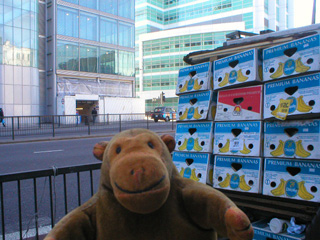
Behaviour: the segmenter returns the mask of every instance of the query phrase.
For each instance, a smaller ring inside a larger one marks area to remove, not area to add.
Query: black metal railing
[[[170,122],[160,121],[154,122],[150,114],[138,113],[132,114],[100,114],[93,118],[93,116],[82,115],[61,115],[39,116],[17,116],[5,117],[6,126],[4,127],[0,125],[0,139],[16,140],[17,137],[21,138],[27,136],[48,136],[52,137],[63,136],[88,135],[95,135],[113,133],[132,128],[144,128],[156,131],[158,130],[167,131],[175,129],[176,119],[170,119]]]
[[[1,227],[0,231],[3,239],[26,239],[28,238],[37,239],[41,236],[46,235],[50,230],[63,216],[89,199],[97,190],[100,173],[101,163],[94,163],[85,165],[46,169],[42,170],[0,175],[0,215]]]

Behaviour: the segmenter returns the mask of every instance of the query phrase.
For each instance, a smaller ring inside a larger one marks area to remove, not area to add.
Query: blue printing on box
[[[179,71],[179,73],[178,77],[181,77],[188,76],[191,71],[197,71],[197,75],[199,73],[209,72],[210,62],[205,63],[201,64],[200,64],[187,67],[183,68],[182,67]]]
[[[245,133],[249,132],[253,132],[260,133],[261,129],[261,122],[259,121],[251,121],[249,122],[220,122],[215,123],[215,128],[214,132],[215,134],[222,133],[231,133],[231,130],[236,128],[237,129],[241,129],[243,133],[244,131]]]
[[[318,72],[317,74],[313,74],[304,76],[287,79],[274,82],[270,82],[265,84],[265,95],[267,95],[277,93],[285,93],[285,89],[293,85],[298,87],[298,89],[301,89],[315,87],[319,87],[320,85],[320,75]]]
[[[273,47],[266,49],[263,50],[263,60],[266,60],[278,57],[284,56],[284,50],[292,48],[297,48],[297,52],[308,49],[319,47],[320,44],[319,39],[319,35],[314,35],[316,36],[312,36],[301,39],[284,44]]]
[[[238,60],[240,64],[241,63],[249,61],[253,61],[254,59],[255,54],[256,50],[254,49],[244,52],[228,57],[218,60],[214,61],[214,69],[217,70],[225,68],[230,67],[229,63],[233,61]]]
[[[320,163],[319,161],[315,161],[303,159],[304,160],[291,159],[293,160],[287,159],[266,158],[265,159],[265,167],[264,172],[270,171],[271,172],[288,173],[287,167],[295,167],[300,168],[300,172],[296,175],[303,175],[301,174],[320,176]]]
[[[302,125],[298,125],[296,121],[290,121],[282,122],[278,121],[274,122],[265,122],[265,126],[264,130],[265,134],[285,134],[284,129],[291,127],[293,127],[297,129],[299,131],[295,134],[305,134],[316,133],[320,133],[320,120],[315,119],[315,120],[298,121],[304,124]]]
[[[254,236],[253,240],[266,240],[270,239],[281,240],[303,240],[305,239],[305,235],[303,234],[287,234],[289,233],[281,234],[276,234],[272,232],[271,231],[268,225],[268,222],[270,221],[265,220],[262,220],[252,223],[252,226],[254,230]]]
[[[213,93],[213,92],[209,90],[210,91],[199,92],[195,93],[191,93],[183,95],[179,95],[179,105],[188,103],[189,105],[190,99],[195,98],[197,98],[198,102],[203,102],[208,101],[208,106],[210,103],[211,98],[211,93]]]
[[[191,128],[196,128],[196,132],[199,133],[210,133],[214,130],[212,128],[214,123],[212,122],[201,122],[197,123],[178,123],[176,129],[176,134],[181,133],[188,133],[188,130]]]
[[[231,163],[241,163],[243,169],[248,169],[260,171],[261,167],[261,158],[250,157],[230,156],[220,156],[216,155],[215,160],[215,167],[220,167],[229,168],[231,167]]]

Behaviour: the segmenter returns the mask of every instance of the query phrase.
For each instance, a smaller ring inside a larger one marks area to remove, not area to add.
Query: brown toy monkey
[[[229,199],[225,195],[209,186],[181,177],[172,161],[171,154],[175,147],[175,139],[169,135],[164,135],[160,137],[151,131],[144,129],[132,129],[120,133],[113,137],[110,142],[102,142],[95,145],[93,152],[96,158],[102,160],[100,184],[98,191],[89,201],[74,210],[61,219],[44,240],[91,239],[112,240],[217,240],[217,234],[226,236],[231,240],[249,240],[253,238],[253,229],[247,216]]]

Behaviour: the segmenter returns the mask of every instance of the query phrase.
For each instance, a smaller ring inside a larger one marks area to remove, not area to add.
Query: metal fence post
[[[15,138],[14,127],[14,117],[12,117],[12,140],[16,139]]]
[[[147,129],[149,129],[149,120],[148,122],[149,118],[149,114],[147,114]]]
[[[20,129],[20,120],[19,122],[20,117],[18,115],[17,120],[17,128]]]
[[[121,114],[119,114],[119,132],[121,132]]]
[[[55,137],[55,123],[54,114],[52,117],[52,129],[53,133],[52,131],[53,137]]]
[[[88,125],[88,135],[90,135],[90,120],[88,116],[86,116]]]
[[[41,128],[41,117],[40,115],[38,119],[39,123],[39,128]]]

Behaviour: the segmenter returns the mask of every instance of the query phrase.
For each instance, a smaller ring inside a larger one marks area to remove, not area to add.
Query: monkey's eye
[[[154,144],[153,146],[152,142],[148,142],[148,146],[152,149],[154,148]]]
[[[117,147],[116,150],[116,152],[118,155],[121,151],[121,147]]]

